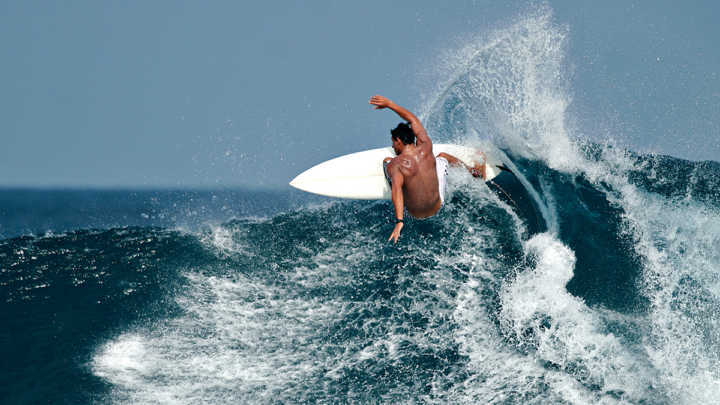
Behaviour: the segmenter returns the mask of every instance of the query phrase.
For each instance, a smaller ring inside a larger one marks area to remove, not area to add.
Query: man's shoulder
[[[397,156],[390,161],[388,165],[388,171],[391,175],[397,173],[406,176],[412,175],[416,170],[417,168],[415,167],[414,160],[411,156],[407,156],[403,154]]]
[[[402,165],[400,156],[397,156],[393,158],[387,163],[387,172],[392,173],[400,170],[400,168]]]

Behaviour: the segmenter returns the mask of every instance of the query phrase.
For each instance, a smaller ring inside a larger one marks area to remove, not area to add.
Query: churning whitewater
[[[193,231],[154,227],[129,227],[0,240],[0,282],[4,314],[32,314],[38,323],[63,322],[53,317],[54,307],[72,305],[89,320],[69,323],[63,341],[44,348],[54,361],[31,371],[20,366],[14,375],[28,387],[31,373],[54,374],[62,363],[72,384],[72,398],[87,402],[209,404],[238,403],[665,404],[712,404],[720,397],[720,215],[718,204],[720,165],[713,162],[694,163],[669,157],[637,154],[615,147],[582,141],[566,124],[571,85],[564,69],[568,30],[554,23],[550,11],[542,7],[446,56],[444,81],[429,91],[422,118],[434,140],[478,146],[508,156],[540,209],[543,223],[539,233],[484,185],[461,170],[451,172],[448,206],[434,219],[408,222],[396,247],[384,242],[391,227],[389,202],[331,201],[264,217],[243,218]],[[35,328],[17,319],[7,320],[13,328]],[[39,387],[40,399],[54,399]]]

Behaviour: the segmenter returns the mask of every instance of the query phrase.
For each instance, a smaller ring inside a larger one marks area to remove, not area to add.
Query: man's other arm
[[[401,230],[404,226],[403,222],[397,222],[397,220],[402,220],[404,213],[404,197],[402,189],[404,181],[404,177],[398,167],[396,166],[389,168],[391,172],[392,186],[392,199],[395,210],[395,215],[396,223],[392,233],[388,240],[388,241],[392,240],[396,244],[400,234]]]

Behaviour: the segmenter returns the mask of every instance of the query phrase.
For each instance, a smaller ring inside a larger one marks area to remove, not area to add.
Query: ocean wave
[[[720,393],[719,282],[720,215],[717,204],[719,165],[713,162],[690,162],[666,156],[645,155],[580,139],[565,125],[570,87],[564,69],[568,30],[554,23],[550,10],[542,6],[466,46],[444,62],[448,80],[439,84],[423,111],[429,130],[441,140],[495,149],[509,157],[547,225],[535,233],[529,221],[482,184],[461,171],[451,172],[447,204],[438,216],[427,220],[409,220],[397,245],[385,243],[393,225],[389,202],[336,201],[212,223],[181,232],[172,227],[113,227],[95,230],[70,230],[60,235],[14,237],[0,241],[0,311],[5,322],[0,355],[9,365],[0,377],[18,382],[6,389],[10,397],[54,401],[134,403],[379,403],[678,404],[713,403]],[[35,387],[34,381],[58,378],[71,388]],[[29,341],[35,350],[17,350]]]

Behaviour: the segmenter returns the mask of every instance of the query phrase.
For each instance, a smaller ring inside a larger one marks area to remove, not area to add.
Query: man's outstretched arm
[[[420,146],[426,143],[431,146],[432,143],[420,121],[417,117],[408,110],[396,104],[385,97],[378,95],[376,95],[370,98],[369,104],[375,105],[375,109],[389,108],[396,113],[403,119],[411,124],[411,127],[417,139],[416,144]]]

